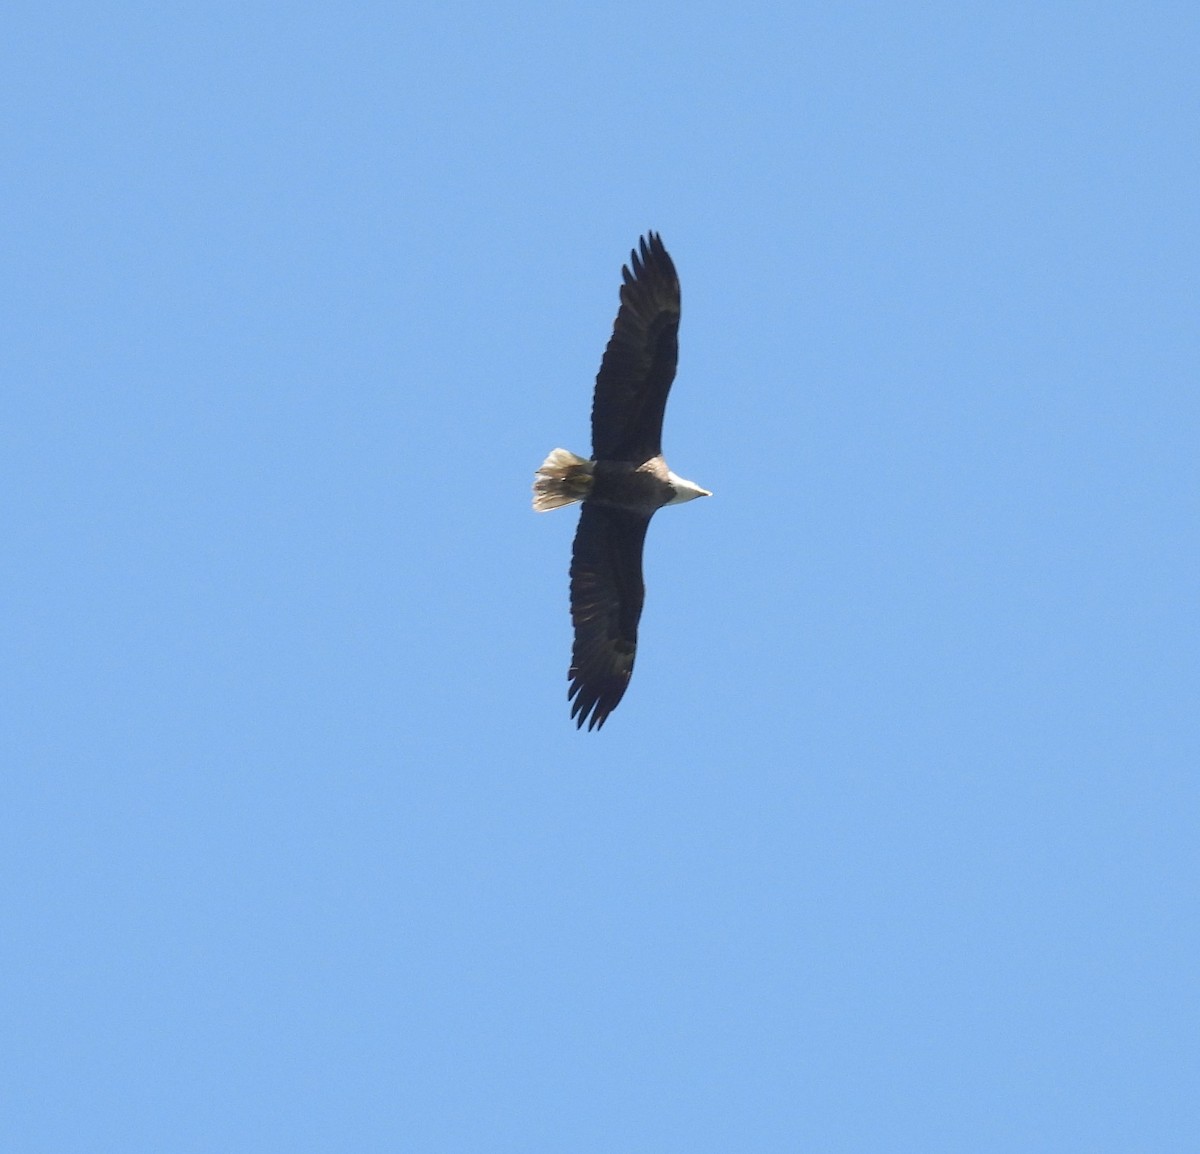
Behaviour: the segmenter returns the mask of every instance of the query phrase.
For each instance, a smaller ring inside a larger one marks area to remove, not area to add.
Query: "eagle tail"
[[[557,447],[549,455],[537,471],[533,488],[533,510],[542,512],[585,500],[590,493],[593,481],[593,462]]]

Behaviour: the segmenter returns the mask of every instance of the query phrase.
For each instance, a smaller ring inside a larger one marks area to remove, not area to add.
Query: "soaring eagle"
[[[631,678],[644,596],[642,569],[643,544],[650,519],[659,508],[712,494],[669,470],[661,453],[661,432],[667,397],[677,369],[680,287],[675,267],[659,236],[651,231],[631,254],[631,267],[623,266],[620,306],[596,381],[592,411],[592,459],[585,459],[561,448],[553,450],[536,473],[532,507],[539,512],[582,501],[570,568],[570,591],[574,636],[568,697],[577,727],[600,728],[621,699]]]

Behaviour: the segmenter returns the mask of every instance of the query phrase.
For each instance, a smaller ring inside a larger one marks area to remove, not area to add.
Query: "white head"
[[[711,496],[711,492],[698,486],[691,482],[680,477],[668,470],[668,481],[676,493],[667,504],[679,504],[698,497]]]

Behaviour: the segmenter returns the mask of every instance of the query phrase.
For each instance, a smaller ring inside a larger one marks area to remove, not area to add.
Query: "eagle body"
[[[677,491],[670,481],[671,475],[664,458],[660,455],[639,464],[622,461],[595,461],[592,488],[586,500],[594,504],[626,509],[649,518],[655,512],[677,498]]]
[[[575,636],[569,673],[571,713],[578,727],[600,728],[622,698],[632,673],[644,596],[642,552],[649,521],[660,508],[712,494],[671,472],[661,452],[661,425],[677,362],[680,291],[676,270],[657,233],[648,233],[622,271],[621,304],[596,382],[592,413],[593,457],[584,459],[564,449],[555,449],[535,474],[533,508],[539,512],[581,501],[582,505],[570,566],[571,611]]]

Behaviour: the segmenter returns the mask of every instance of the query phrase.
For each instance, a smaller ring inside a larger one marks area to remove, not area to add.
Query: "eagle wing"
[[[644,600],[642,554],[649,517],[626,510],[584,503],[574,542],[570,574],[571,610],[575,634],[570,672],[571,715],[578,727],[599,728],[621,700],[630,680],[636,651],[637,631]]]
[[[661,453],[661,431],[667,397],[676,372],[681,301],[680,287],[675,268],[658,234],[652,232],[639,240],[640,251],[631,252],[631,269],[623,265],[620,309],[597,376],[592,413],[593,457],[598,460],[620,460],[641,463]]]

